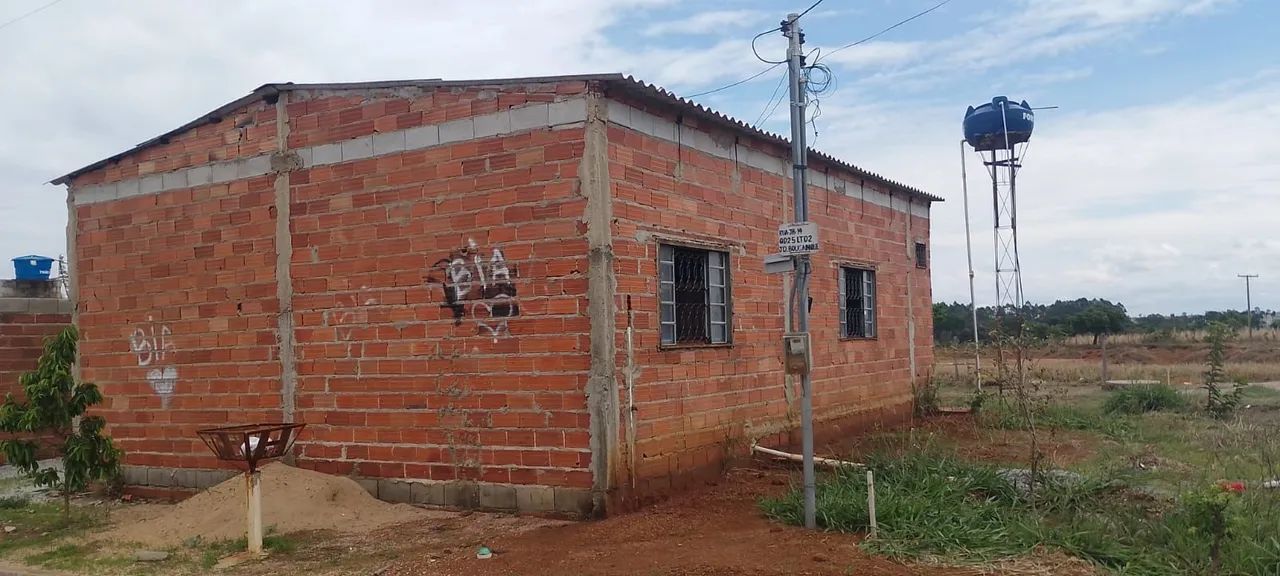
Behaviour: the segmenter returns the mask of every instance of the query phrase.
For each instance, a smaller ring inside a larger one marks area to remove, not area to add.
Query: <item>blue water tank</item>
[[[1025,100],[1020,103],[1011,102],[1004,96],[993,98],[991,103],[968,108],[963,121],[963,129],[966,142],[979,151],[1006,149],[1028,141],[1031,136],[1034,124],[1034,112]]]
[[[48,257],[35,255],[16,257],[12,259],[15,271],[15,278],[18,280],[49,280],[51,276],[54,259]]]

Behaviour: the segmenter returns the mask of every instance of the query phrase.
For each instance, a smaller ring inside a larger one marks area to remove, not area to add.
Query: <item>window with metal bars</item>
[[[839,273],[840,333],[842,338],[875,338],[877,329],[876,316],[876,291],[874,270],[849,267],[840,267]]]
[[[659,295],[661,342],[665,345],[694,344],[725,344],[730,342],[731,329],[728,254],[724,252],[662,244],[659,248]]]
[[[915,264],[917,268],[924,269],[928,268],[928,257],[926,244],[922,242],[915,242]]]

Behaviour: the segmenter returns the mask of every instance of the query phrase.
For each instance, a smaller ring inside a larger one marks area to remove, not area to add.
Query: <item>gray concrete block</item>
[[[326,144],[311,148],[313,165],[324,165],[340,163],[342,160],[341,144]]]
[[[555,510],[554,489],[546,486],[515,486],[516,498],[516,509],[521,512],[534,513],[547,513]]]
[[[445,501],[444,492],[444,484],[437,482],[420,482],[412,482],[410,488],[410,502],[414,504],[443,505]]]
[[[174,486],[184,488],[198,488],[197,483],[197,474],[195,470],[187,469],[179,469],[174,477]]]
[[[206,488],[217,485],[225,481],[231,477],[237,475],[236,472],[221,470],[196,470],[195,483],[197,488]]]
[[[405,131],[406,146],[406,150],[415,150],[440,144],[439,127],[434,125],[411,128]]]
[[[121,475],[125,484],[130,485],[145,485],[147,481],[148,468],[139,466],[124,466],[121,470]]]
[[[411,483],[401,480],[384,478],[378,480],[378,498],[385,501],[400,503],[407,503],[411,502]]]
[[[501,510],[514,510],[517,508],[516,487],[496,484],[481,484],[479,492],[479,503],[481,507],[485,508]]]
[[[473,117],[474,137],[479,138],[488,137],[500,134],[506,134],[511,132],[511,116],[509,111],[506,110],[495,113]]]
[[[654,135],[657,121],[657,117],[642,111],[633,109],[631,112],[631,128],[646,135]]]
[[[189,186],[187,174],[187,170],[177,170],[177,171],[166,173],[162,175],[162,186],[164,190],[170,190],[186,188]]]
[[[301,162],[301,167],[306,168],[313,166],[313,148],[309,147],[305,147],[294,151],[293,152],[298,155]]]
[[[75,191],[73,196],[73,200],[77,205],[81,205],[104,201],[112,199],[111,195],[104,193],[102,186],[88,186]]]
[[[141,177],[140,185],[140,194],[150,194],[160,192],[163,188],[163,177],[158,174]]]
[[[537,128],[544,128],[549,126],[549,119],[548,104],[544,103],[537,103],[510,110],[511,124],[511,132],[517,132]]]
[[[136,196],[140,194],[140,180],[136,179],[129,179],[116,183],[117,191],[116,193],[118,198],[124,198]]]
[[[629,106],[623,103],[613,100],[608,100],[607,105],[608,121],[626,127],[631,127],[631,114],[633,109]]]
[[[474,128],[472,118],[465,118],[463,119],[447,122],[439,125],[439,139],[441,143],[469,140],[474,138]]]
[[[238,167],[236,163],[232,162],[221,162],[212,165],[212,183],[228,182],[237,179]]]
[[[581,517],[590,517],[593,508],[592,499],[589,491],[581,489],[554,487],[554,507],[556,512]]]
[[[342,159],[344,162],[358,160],[368,158],[373,155],[373,140],[371,136],[348,140],[341,143],[342,152]]]
[[[150,486],[168,487],[172,485],[171,469],[159,468],[149,468],[147,473],[146,484]]]
[[[405,150],[405,135],[404,131],[395,131],[393,132],[374,134],[372,143],[374,155],[381,155],[402,152]]]
[[[672,142],[677,140],[676,135],[677,125],[673,122],[669,121],[664,118],[657,118],[654,123],[653,128],[653,136],[657,138]]]
[[[32,298],[27,301],[26,309],[29,313],[38,314],[72,314],[74,306],[71,301],[58,298]]]
[[[355,481],[371,495],[377,498],[379,495],[379,483],[377,479],[371,478],[355,478]]]
[[[267,174],[271,172],[271,166],[270,155],[260,155],[239,161],[238,176],[241,178],[246,178],[259,176]]]
[[[585,121],[586,117],[586,108],[585,99],[578,98],[552,103],[548,105],[548,123],[553,126]]]
[[[475,508],[479,506],[479,495],[477,487],[475,483],[466,481],[456,481],[448,483],[443,486],[443,499],[444,505],[462,508]]]
[[[211,182],[212,172],[212,167],[208,165],[193,167],[187,170],[187,181],[190,186],[197,186],[206,185]]]

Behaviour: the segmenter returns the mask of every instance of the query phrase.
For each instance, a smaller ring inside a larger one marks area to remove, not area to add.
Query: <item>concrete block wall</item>
[[[763,257],[776,253],[776,227],[792,218],[789,151],[676,116],[674,112],[622,99],[609,101],[608,151],[614,198],[616,268],[619,298],[630,297],[634,330],[633,372],[636,428],[634,446],[620,446],[637,490],[632,495],[623,480],[623,500],[644,500],[720,472],[719,466],[731,455],[744,453],[752,441],[786,442],[799,426],[799,383],[783,374],[780,341],[783,334],[789,279],[763,273]],[[824,427],[849,431],[910,416],[914,354],[915,380],[925,380],[932,366],[930,275],[913,263],[914,242],[929,242],[928,205],[836,167],[817,161],[810,164],[810,219],[819,225],[823,251],[814,257],[810,286],[816,420]],[[659,334],[657,250],[661,243],[675,243],[729,252],[733,318],[732,345],[662,347]],[[878,332],[876,339],[840,339],[837,275],[841,263],[873,267],[877,272]],[[618,301],[618,365],[626,366],[624,301]],[[622,406],[623,428],[627,427],[628,406]]]

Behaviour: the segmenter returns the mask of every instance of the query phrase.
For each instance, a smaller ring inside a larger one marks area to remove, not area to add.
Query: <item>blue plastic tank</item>
[[[963,121],[964,140],[977,150],[984,151],[1007,149],[1019,144],[1027,142],[1030,138],[1034,127],[1034,112],[1025,100],[1019,103],[1011,102],[1004,96],[993,98],[991,103],[968,108]],[[1008,136],[1006,140],[1006,125]]]
[[[15,271],[15,278],[18,280],[49,280],[51,276],[54,259],[48,257],[35,255],[29,255],[27,256],[22,256],[12,259]]]

